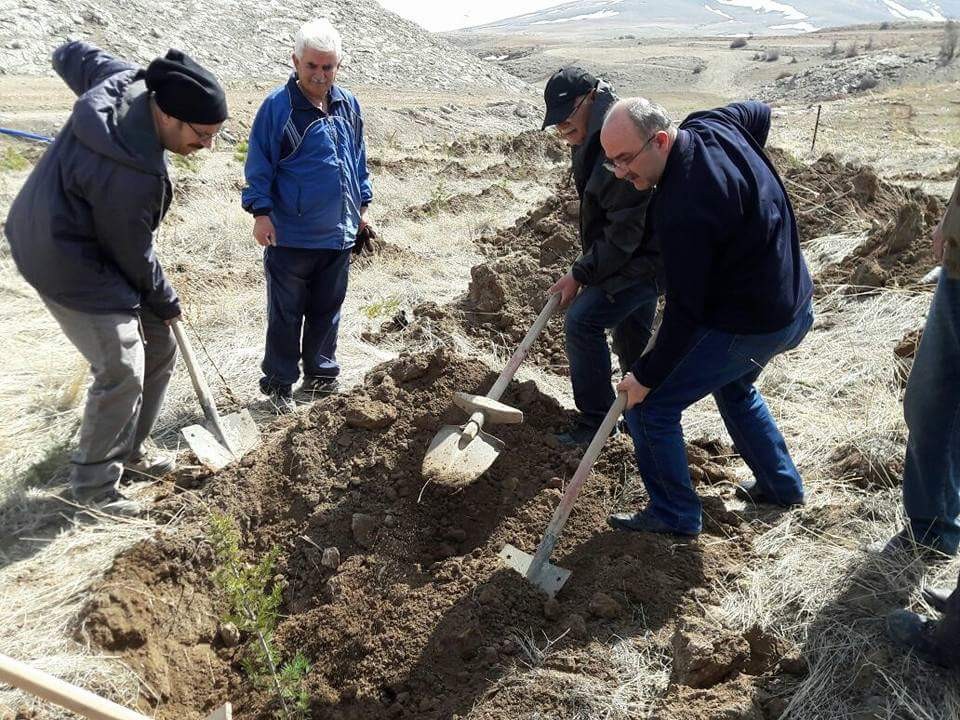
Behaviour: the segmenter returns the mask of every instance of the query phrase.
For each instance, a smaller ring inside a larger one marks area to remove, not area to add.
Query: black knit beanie
[[[182,121],[210,125],[220,123],[228,117],[225,93],[215,76],[180,50],[170,49],[165,56],[154,59],[146,69],[146,85],[154,94],[157,104],[164,113]]]

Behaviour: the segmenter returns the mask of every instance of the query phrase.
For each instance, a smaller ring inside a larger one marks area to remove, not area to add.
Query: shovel
[[[183,331],[179,319],[171,323],[176,340],[207,422],[208,427],[197,424],[182,428],[181,432],[189,446],[201,463],[215,472],[241,456],[260,442],[260,432],[248,409],[220,417],[208,386],[199,368],[189,339]]]
[[[561,501],[556,510],[534,555],[530,555],[509,544],[500,551],[499,556],[505,560],[507,564],[545,592],[551,599],[560,590],[571,575],[571,571],[550,563],[549,559],[580,491],[608,437],[626,406],[626,393],[620,393],[608,412],[581,460]]]
[[[469,414],[469,419],[464,426],[446,425],[441,428],[431,442],[423,461],[422,472],[424,477],[452,484],[465,484],[478,478],[491,466],[505,446],[501,440],[483,431],[485,423],[517,424],[523,421],[522,411],[499,402],[500,398],[547,322],[559,305],[561,296],[556,292],[550,298],[486,396],[479,396],[456,391],[453,402]]]
[[[151,717],[129,709],[92,692],[63,680],[8,656],[0,654],[0,682],[7,684],[36,696],[91,720],[152,720]],[[229,701],[207,716],[205,720],[232,720],[232,707]]]

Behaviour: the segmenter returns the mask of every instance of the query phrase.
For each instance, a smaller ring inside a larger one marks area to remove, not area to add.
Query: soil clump
[[[724,583],[737,573],[749,545],[749,530],[737,514],[724,511],[718,489],[702,484],[708,519],[702,540],[608,531],[604,522],[633,466],[631,442],[619,436],[609,441],[555,551],[553,561],[574,573],[557,600],[551,601],[496,557],[506,542],[532,553],[580,457],[549,443],[550,432],[564,426],[570,415],[531,382],[511,384],[503,400],[526,411],[526,423],[491,428],[508,446],[486,475],[464,488],[424,483],[419,470],[428,442],[441,425],[463,423],[462,413],[450,404],[454,389],[483,394],[495,377],[483,364],[440,351],[402,357],[374,369],[360,388],[316,403],[309,410],[282,421],[275,433],[238,463],[209,478],[201,493],[170,491],[159,512],[182,517],[177,526],[119,556],[83,611],[77,634],[126,661],[146,682],[140,705],[166,719],[209,709],[229,698],[249,717],[267,717],[279,709],[267,686],[253,685],[240,668],[248,640],[223,624],[224,601],[210,579],[216,562],[206,531],[210,512],[227,513],[237,521],[250,562],[279,547],[274,584],[282,588],[283,606],[275,641],[284,659],[303,652],[313,666],[306,677],[311,718],[447,718],[468,712],[501,675],[530,661],[523,649],[530,638],[563,636],[555,662],[576,665],[591,640],[649,632],[666,652],[678,617],[697,617],[703,603],[719,601]],[[691,463],[725,463],[723,448],[710,440],[692,447]],[[564,698],[550,697],[534,701],[546,714],[559,717]],[[500,700],[489,700],[477,717],[498,717]],[[642,607],[643,628],[634,624]]]

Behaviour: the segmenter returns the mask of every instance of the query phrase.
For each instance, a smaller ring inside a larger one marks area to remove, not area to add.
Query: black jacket
[[[64,44],[53,53],[53,67],[78,97],[68,121],[37,164],[11,206],[5,227],[14,261],[26,280],[47,298],[74,310],[93,313],[132,312],[144,305],[165,320],[180,315],[179,302],[154,253],[153,235],[172,199],[172,188],[167,172],[165,152],[156,133],[143,69],[116,59],[82,40]]]
[[[645,236],[645,217],[652,191],[638,191],[630,183],[617,179],[613,173],[603,167],[605,156],[599,139],[604,117],[608,109],[617,99],[609,85],[601,81],[592,105],[586,140],[572,151],[573,174],[580,201],[580,221],[581,255],[572,266],[573,277],[583,285],[600,287],[612,295],[644,280],[655,281],[659,267],[659,253]]]

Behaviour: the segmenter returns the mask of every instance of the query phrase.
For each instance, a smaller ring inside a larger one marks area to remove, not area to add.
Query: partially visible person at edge
[[[363,122],[359,101],[348,91],[335,83],[342,58],[342,40],[336,29],[324,18],[305,23],[296,33],[292,58],[294,71],[287,82],[270,93],[257,113],[251,131],[245,168],[246,186],[242,193],[242,207],[254,216],[253,236],[265,249],[263,259],[266,279],[268,319],[260,388],[282,411],[294,408],[292,389],[303,371],[302,395],[308,398],[335,391],[340,368],[336,354],[341,307],[346,295],[351,254],[370,231],[364,218],[373,195],[366,162]]]
[[[112,514],[136,515],[143,511],[139,503],[124,496],[118,489],[123,471],[156,477],[174,469],[174,458],[145,445],[158,416],[175,361],[176,346],[170,324],[180,318],[180,303],[156,256],[153,237],[173,198],[165,151],[185,156],[210,146],[227,116],[225,93],[213,75],[178,49],[152,61],[146,69],[116,58],[85,42],[75,40],[60,47],[53,53],[53,67],[78,97],[69,119],[39,161],[11,206],[5,229],[17,268],[34,288],[67,337],[91,366],[93,382],[89,389],[77,448],[71,458],[70,482],[75,502]]]
[[[908,432],[903,479],[903,499],[909,525],[886,544],[886,550],[920,554],[931,559],[956,556],[960,543],[960,184],[958,180],[944,216],[933,234],[934,253],[943,265],[904,396],[904,411]],[[929,605],[944,614],[937,620],[906,610],[895,611],[887,617],[888,632],[893,639],[932,663],[951,668],[960,668],[960,590],[929,588],[923,592]]]
[[[634,442],[637,464],[650,499],[643,512],[610,515],[611,527],[626,530],[695,535],[702,530],[702,505],[690,479],[681,424],[683,410],[712,393],[733,442],[756,479],[740,484],[738,494],[752,501],[787,507],[804,502],[803,484],[782,435],[754,383],[765,365],[775,356],[797,346],[812,326],[812,282],[799,246],[795,216],[781,180],[763,150],[770,126],[771,109],[763,103],[747,102],[693,114],[676,127],[661,107],[641,97],[618,101],[607,114],[600,138],[617,176],[641,190],[657,187],[647,215],[647,227],[662,252],[666,293],[663,320],[650,350],[639,359],[617,388],[627,394],[626,421]]]
[[[621,371],[626,372],[639,358],[649,340],[659,292],[657,284],[659,258],[651,237],[644,234],[645,215],[652,191],[638,190],[620,181],[604,167],[605,158],[599,138],[604,116],[617,98],[611,86],[579,67],[569,66],[556,71],[543,91],[546,107],[543,129],[554,125],[558,134],[571,148],[573,177],[580,201],[579,222],[581,254],[569,270],[548,292],[561,294],[561,307],[569,306],[565,318],[565,342],[575,403],[580,415],[572,427],[556,436],[563,445],[588,445],[615,399],[611,380],[612,366],[606,331],[611,329]]]

